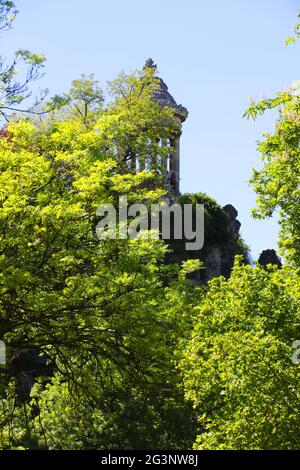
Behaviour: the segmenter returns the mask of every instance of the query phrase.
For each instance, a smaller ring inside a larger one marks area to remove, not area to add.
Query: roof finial
[[[150,58],[146,60],[145,65],[144,67],[147,68],[157,69],[157,65],[154,62],[152,58]]]

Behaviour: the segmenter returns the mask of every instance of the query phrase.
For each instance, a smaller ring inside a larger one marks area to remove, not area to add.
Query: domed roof
[[[173,97],[168,90],[168,86],[166,84],[161,78],[157,77],[160,83],[158,88],[154,92],[153,96],[153,100],[160,103],[163,106],[167,106],[171,107],[175,109],[175,115],[177,115],[181,121],[181,123],[185,121],[188,115],[188,111],[185,107],[180,104],[178,105],[176,101]],[[144,67],[157,69],[157,66],[150,57],[146,62]]]

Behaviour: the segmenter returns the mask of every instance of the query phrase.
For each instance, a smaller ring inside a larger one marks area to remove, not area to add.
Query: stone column
[[[167,156],[161,155],[160,157],[160,161],[161,173],[164,178],[166,178],[167,166]],[[167,139],[162,139],[161,143],[161,147],[164,149],[168,148],[167,147]]]
[[[175,149],[174,150],[173,170],[175,173],[176,179],[176,183],[175,190],[176,194],[179,194],[180,182],[180,133],[176,138],[174,144]]]
[[[139,167],[139,171],[141,171],[145,170],[145,161],[143,156],[143,158],[139,157],[138,159]]]
[[[174,167],[175,153],[175,149],[176,143],[175,145],[175,140],[171,139],[173,140],[170,140],[170,144],[171,150],[170,148],[169,162],[169,166],[170,174],[174,171]]]
[[[136,170],[136,155],[132,155],[131,158],[130,163],[130,167],[133,173],[134,172],[135,174]]]
[[[175,194],[179,194],[180,182],[180,134],[178,134],[175,139],[171,141],[172,151],[171,155],[170,156],[170,177],[174,172],[175,174]]]

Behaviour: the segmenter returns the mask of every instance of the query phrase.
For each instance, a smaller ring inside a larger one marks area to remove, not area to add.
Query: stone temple
[[[170,140],[170,147],[175,150],[169,154],[165,167],[171,181],[175,195],[178,195],[180,191],[180,140],[183,122],[188,118],[188,110],[180,104],[178,104],[168,90],[168,87],[164,81],[159,77],[157,77],[159,81],[159,86],[154,93],[153,100],[157,102],[162,106],[167,106],[174,109],[174,117],[175,121],[178,125],[178,134],[175,138]],[[153,60],[150,57],[146,62],[144,67],[156,69],[157,67]]]

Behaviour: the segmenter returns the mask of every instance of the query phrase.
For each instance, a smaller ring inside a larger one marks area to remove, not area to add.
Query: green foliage
[[[276,124],[276,128],[272,134],[265,134],[264,140],[260,142],[258,148],[262,155],[263,165],[262,170],[254,170],[251,182],[257,195],[257,207],[254,212],[254,216],[258,218],[270,217],[278,209],[281,229],[279,242],[283,255],[290,261],[299,267],[300,257],[300,240],[299,207],[300,196],[299,187],[300,151],[299,153],[300,131],[299,119],[300,103],[298,89],[296,85],[290,92],[280,93],[276,99],[263,101],[256,106],[251,106],[248,114],[260,114],[269,108],[268,103],[272,102],[279,112],[279,118]]]
[[[4,31],[10,28],[13,21],[14,21],[15,17],[18,12],[15,5],[13,1],[7,0],[0,0],[0,31]]]
[[[147,189],[136,190],[141,181],[142,175],[127,175],[122,178],[115,171],[117,162],[109,152],[104,153],[103,149],[107,144],[100,129],[87,130],[77,122],[56,122],[46,133],[40,132],[31,122],[20,122],[9,126],[8,130],[12,137],[3,143],[1,157],[1,203],[0,212],[2,237],[1,242],[1,301],[6,317],[9,309],[13,309],[13,326],[11,334],[15,341],[23,341],[25,327],[27,339],[32,345],[36,344],[42,328],[45,342],[53,343],[53,329],[57,333],[55,345],[71,344],[75,350],[82,339],[81,330],[85,331],[93,321],[99,324],[99,334],[106,337],[105,344],[109,343],[109,336],[115,343],[113,331],[107,332],[105,325],[112,309],[118,311],[122,303],[129,309],[131,302],[135,312],[140,306],[133,294],[136,289],[144,296],[161,283],[155,266],[162,258],[166,248],[158,241],[134,240],[99,243],[95,234],[96,218],[96,208],[103,202],[114,202],[114,196],[123,191],[133,198],[139,197],[141,201],[149,198]],[[96,345],[102,342],[91,332],[92,343]],[[25,326],[25,318],[38,321],[34,327],[31,321]],[[113,309],[110,298],[115,305]]]
[[[0,117],[8,122],[10,114],[17,112],[40,113],[36,110],[38,105],[42,103],[46,95],[46,92],[42,93],[39,99],[38,97],[31,106],[24,109],[20,108],[21,103],[31,96],[29,87],[32,82],[38,79],[42,76],[42,69],[44,65],[45,57],[42,55],[38,55],[24,49],[19,49],[15,54],[14,58],[10,64],[6,64],[6,59],[0,56]],[[0,0],[0,30],[5,30],[9,29],[17,13],[14,2],[5,0]],[[17,80],[18,68],[21,62],[25,68],[25,74],[21,80]]]
[[[292,35],[287,38],[285,42],[287,46],[293,43],[295,44],[297,40],[300,36],[300,23],[297,23],[294,28],[294,31]],[[300,10],[298,10],[298,18],[300,18]]]
[[[109,373],[102,370],[99,377],[100,371],[90,363],[83,374],[82,388],[69,386],[61,377],[56,376],[46,387],[35,386],[32,392],[31,410],[37,409],[36,416],[33,422],[32,436],[38,441],[40,447],[69,450],[74,449],[133,449],[182,448],[189,447],[195,436],[195,426],[192,408],[185,403],[182,392],[178,392],[174,387],[173,379],[170,375],[167,384],[163,382],[168,376],[166,365],[163,373],[157,374],[151,384],[146,380],[142,383],[134,385],[124,383],[115,369],[110,367]],[[85,383],[87,379],[89,387]]]
[[[266,110],[274,109],[275,108],[279,108],[283,105],[291,100],[291,95],[287,92],[279,92],[276,97],[271,99],[267,98],[263,100],[258,102],[252,101],[248,109],[244,112],[243,117],[246,117],[247,119],[251,118],[255,120],[259,116],[264,114]]]
[[[258,267],[242,266],[238,261],[229,280],[218,278],[209,283],[210,288],[204,302],[200,304],[192,338],[187,344],[181,364],[187,398],[192,400],[197,413],[200,429],[195,445],[196,449],[298,449],[300,442],[300,435],[298,430],[300,389],[299,384],[299,367],[291,362],[292,342],[300,336],[300,278],[288,268],[278,269],[270,265],[268,270]]]
[[[196,229],[196,204],[204,204],[204,246],[199,250],[186,251],[186,238],[178,239],[171,238],[169,242],[170,251],[167,254],[168,261],[172,263],[180,263],[187,260],[191,261],[200,262],[200,267],[187,277],[197,283],[207,281],[209,275],[206,269],[210,263],[210,256],[216,249],[221,256],[221,262],[222,274],[227,277],[232,269],[235,256],[242,255],[246,263],[248,258],[249,248],[240,236],[236,239],[232,229],[230,219],[226,211],[212,198],[204,193],[187,193],[178,196],[177,201],[183,207],[185,203],[193,205],[192,218],[193,231]],[[184,216],[182,216],[182,225],[184,228]]]
[[[6,135],[2,138],[0,160],[0,329],[11,357],[16,349],[34,348],[46,357],[58,379],[51,385],[42,384],[40,404],[33,402],[27,410],[27,421],[21,426],[17,411],[5,428],[15,429],[3,447],[20,445],[31,448],[36,445],[54,448],[96,448],[108,445],[114,447],[186,447],[193,441],[195,434],[190,403],[185,402],[179,386],[178,374],[174,373],[174,353],[179,337],[189,331],[192,292],[184,278],[195,266],[185,265],[178,279],[175,268],[164,264],[167,247],[162,241],[154,239],[98,240],[96,236],[96,210],[100,203],[116,203],[119,195],[127,195],[129,202],[156,202],[165,191],[158,186],[150,191],[144,183],[156,174],[131,171],[123,151],[125,143],[130,151],[138,151],[141,158],[150,159],[153,151],[150,142],[154,137],[167,135],[174,127],[170,110],[161,108],[151,100],[155,81],[146,72],[141,90],[141,74],[130,77],[130,89],[105,108],[98,108],[87,126],[79,114],[71,117],[64,107],[42,122],[20,120],[9,124]],[[68,103],[70,113],[78,98],[73,88],[73,102]],[[87,90],[96,90],[95,102],[100,98],[95,84],[90,84]],[[53,406],[53,396],[57,397],[57,405]],[[80,421],[84,422],[85,431],[81,428]]]
[[[271,99],[265,99],[257,103],[253,101],[243,117],[256,119],[258,115],[263,115],[268,109],[277,109],[279,115],[273,134],[265,133],[263,141],[259,142],[258,149],[262,156],[263,167],[260,171],[254,170],[253,175],[250,181],[257,195],[257,206],[253,213],[254,217],[259,218],[271,217],[276,210],[279,214],[280,231],[279,238],[279,246],[284,257],[297,268],[300,261],[300,239],[299,206],[300,197],[299,186],[299,179],[300,159],[299,146],[300,134],[299,119],[300,103],[299,82],[295,82],[288,91],[278,93],[276,97]],[[300,32],[300,23],[295,26],[294,35],[288,38],[286,43],[296,42]],[[300,19],[300,9],[298,15]]]
[[[55,96],[48,104],[48,109],[54,108],[54,117],[52,114],[52,119],[72,119],[77,118],[82,121],[86,127],[92,128],[103,106],[104,99],[102,91],[99,86],[97,80],[95,80],[93,75],[88,76],[82,75],[81,78],[73,81],[69,92],[63,96]],[[59,110],[56,113],[55,110]]]
[[[178,201],[181,205],[186,204],[204,204],[204,216],[205,220],[204,229],[205,230],[204,237],[207,243],[212,246],[217,245],[224,243],[228,240],[228,220],[227,215],[221,207],[215,200],[204,193],[197,193],[191,194],[187,193],[180,196]]]
[[[4,380],[1,376],[0,387],[0,450],[23,450],[29,446],[34,444],[30,437],[30,433],[28,419],[28,413],[27,406],[25,403],[18,399],[21,393],[20,387],[18,387],[16,380],[8,381],[6,376]]]
[[[122,72],[116,80],[109,84],[110,93],[115,101],[115,105],[112,109],[108,108],[99,121],[100,131],[110,143],[109,151],[113,151],[114,147],[119,149],[119,172],[128,172],[128,168],[131,167],[131,171],[135,172],[134,160],[137,155],[146,168],[151,168],[156,174],[158,186],[164,186],[165,176],[155,158],[159,154],[162,158],[167,156],[170,150],[165,144],[161,147],[158,142],[172,139],[178,132],[178,127],[175,123],[173,117],[174,110],[170,108],[164,108],[163,113],[160,105],[152,100],[154,90],[159,86],[158,80],[154,75],[156,70],[144,67],[143,71],[138,71],[135,76],[127,76]],[[140,105],[142,99],[143,106]]]
[[[205,204],[205,248],[199,252],[187,253],[182,250],[185,240],[167,245],[161,240],[148,238],[100,240],[96,238],[97,208],[102,203],[116,204],[120,195],[126,195],[129,203],[157,203],[165,194],[165,176],[156,156],[167,156],[171,150],[166,143],[179,133],[171,108],[163,108],[151,98],[158,84],[154,68],[146,67],[132,75],[122,74],[108,86],[113,102],[105,104],[101,88],[91,75],[73,81],[70,92],[35,110],[43,119],[15,119],[0,133],[0,333],[7,346],[7,366],[0,367],[0,449],[187,449],[193,447],[203,449],[299,449],[299,367],[291,362],[292,342],[300,338],[300,274],[290,266],[300,262],[299,197],[299,87],[250,106],[245,116],[255,118],[269,109],[279,108],[279,119],[275,131],[259,144],[264,163],[263,170],[254,172],[252,183],[258,195],[257,217],[268,217],[279,208],[281,228],[280,243],[284,253],[291,263],[282,269],[244,266],[239,259],[229,279],[216,278],[206,286],[196,287],[185,279],[203,267],[201,262],[210,247],[221,247],[231,242],[227,214],[214,200],[202,193],[181,195],[179,204]],[[30,95],[29,84],[40,76],[45,57],[19,49],[11,66],[1,63],[0,113],[5,120]],[[30,393],[25,391],[33,377],[18,367],[18,358],[30,349],[41,355],[45,365]],[[14,2],[0,0],[0,30],[9,29],[16,13]],[[22,84],[15,79],[18,60],[26,64],[27,74]],[[247,246],[240,238],[233,246],[246,254]],[[136,172],[136,157],[142,162],[149,171]],[[177,263],[168,263],[174,248],[178,250]]]

